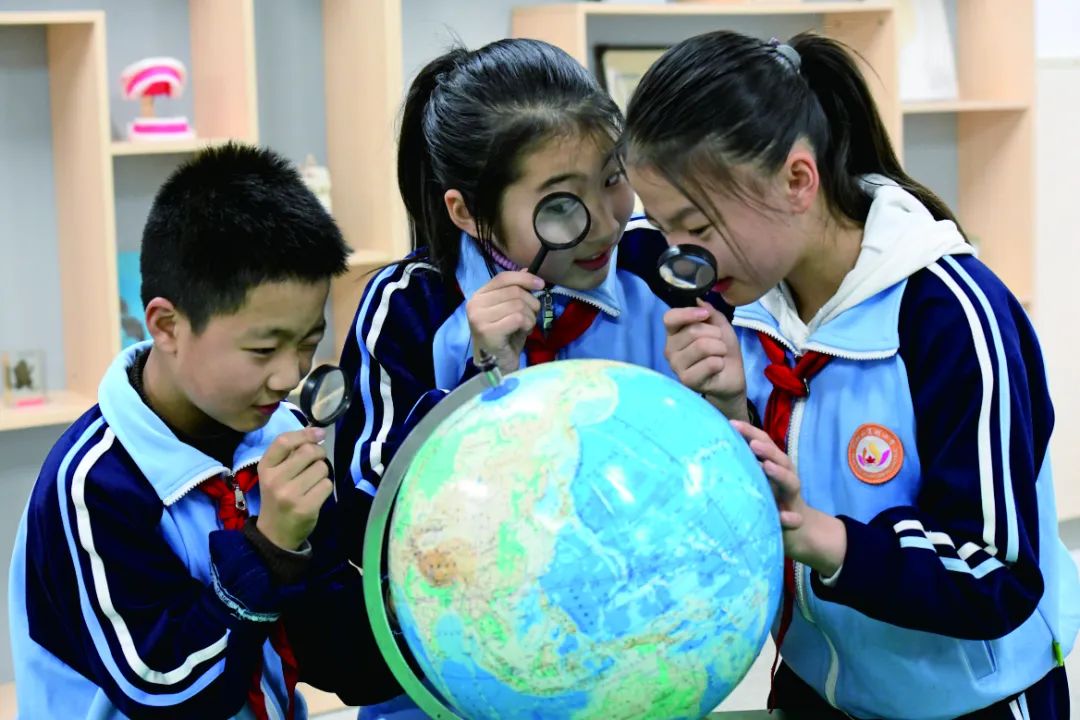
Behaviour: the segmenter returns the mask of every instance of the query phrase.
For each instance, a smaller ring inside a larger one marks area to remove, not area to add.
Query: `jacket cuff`
[[[211,563],[211,581],[217,597],[234,617],[244,621],[262,623],[271,623],[279,619],[283,600],[282,594],[273,580],[270,570],[257,551],[241,530],[218,530],[210,533],[209,540]]]
[[[293,585],[305,577],[310,566],[313,553],[309,542],[305,540],[304,544],[296,551],[290,551],[277,546],[258,530],[256,522],[258,516],[251,516],[242,530],[244,536],[257,552],[270,572],[272,580],[279,585]]]
[[[847,546],[841,572],[833,576],[836,582],[826,585],[817,572],[810,572],[812,589],[819,598],[857,608],[862,599],[876,595],[880,592],[879,583],[881,565],[895,551],[895,542],[892,534],[844,515],[838,515],[839,519],[844,523],[847,536]]]

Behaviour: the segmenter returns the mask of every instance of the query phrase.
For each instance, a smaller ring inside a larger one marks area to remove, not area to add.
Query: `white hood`
[[[952,221],[936,221],[925,207],[912,195],[884,176],[868,175],[861,180],[865,190],[874,198],[864,228],[861,251],[852,270],[846,275],[836,293],[817,313],[809,324],[803,323],[796,310],[786,283],[771,290],[759,301],[778,321],[780,331],[801,350],[815,330],[842,313],[947,255],[970,254],[974,250],[964,239]]]

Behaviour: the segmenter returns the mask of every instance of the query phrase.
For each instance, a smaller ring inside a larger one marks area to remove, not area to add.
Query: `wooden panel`
[[[968,234],[979,244],[981,257],[1021,300],[1030,301],[1033,295],[1034,196],[1032,113],[1026,111],[1011,113],[964,113],[957,117],[959,218]]]
[[[168,154],[191,154],[208,147],[225,144],[230,139],[214,138],[198,138],[191,140],[159,141],[143,141],[139,142],[125,141],[115,141],[111,143],[111,153],[114,157]]]
[[[253,0],[189,0],[192,69],[190,75],[191,85],[189,91],[193,93],[195,131],[199,136],[217,138],[232,138],[258,143],[257,96],[255,65]]]
[[[1019,111],[1029,109],[1030,103],[1014,101],[980,100],[957,100],[953,101],[941,101],[909,102],[902,104],[903,115],[978,112],[998,112]]]
[[[352,322],[357,311],[363,293],[367,285],[381,266],[386,263],[359,265],[351,265],[347,273],[333,281],[331,288],[332,325],[334,344],[334,351],[339,357],[351,330]]]
[[[398,194],[396,180],[396,120],[402,96],[401,0],[323,0],[326,82],[328,166],[333,179],[332,198],[334,213],[349,244],[356,250],[370,250],[394,257],[402,257],[408,249],[404,208]]]
[[[547,6],[515,8],[513,12],[511,33],[513,37],[526,38],[541,40],[561,48],[567,52],[583,65],[587,67],[589,63],[586,33],[586,9],[580,5]]]
[[[68,24],[90,24],[100,21],[104,15],[98,11],[58,11],[56,12],[0,12],[0,26],[42,26]]]
[[[84,395],[66,391],[50,392],[46,403],[38,406],[13,409],[0,404],[0,432],[52,425],[69,425],[97,402],[96,395]],[[4,719],[2,713],[0,713],[0,720]]]
[[[957,0],[957,71],[961,98],[975,100],[1000,100],[1031,103],[1034,92],[1034,4],[1032,0]]]
[[[50,26],[47,32],[57,221],[67,390],[86,397],[96,397],[98,382],[120,346],[112,170],[109,146],[104,16],[89,24]]]
[[[832,13],[823,16],[823,30],[825,34],[844,43],[856,52],[859,57],[859,66],[865,77],[897,152],[902,153],[902,112],[898,101],[899,81],[897,27],[894,14],[890,11],[872,13],[860,12]]]

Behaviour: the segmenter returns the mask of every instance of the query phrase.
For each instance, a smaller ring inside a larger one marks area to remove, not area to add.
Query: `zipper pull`
[[[541,328],[545,335],[550,329],[553,323],[554,317],[554,303],[552,294],[550,290],[546,289],[542,292],[541,301],[542,305]]]
[[[234,503],[237,510],[241,512],[247,512],[247,505],[245,496],[243,491],[236,482],[233,476],[229,475],[226,480],[228,484],[234,492]]]

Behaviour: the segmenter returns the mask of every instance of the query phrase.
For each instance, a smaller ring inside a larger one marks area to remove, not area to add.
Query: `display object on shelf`
[[[620,108],[625,113],[629,100],[645,72],[668,48],[661,46],[611,46],[597,45],[596,50],[596,65],[601,84]]]
[[[37,406],[46,402],[44,354],[41,350],[17,350],[3,353],[2,360],[4,379],[4,403],[10,407],[19,408]]]
[[[194,132],[187,118],[182,116],[157,117],[154,106],[155,98],[162,97],[176,98],[182,94],[187,75],[185,66],[178,59],[165,57],[152,57],[135,62],[124,69],[121,78],[125,98],[140,101],[140,115],[127,126],[128,139],[132,141],[164,141],[190,139],[194,138]]]

